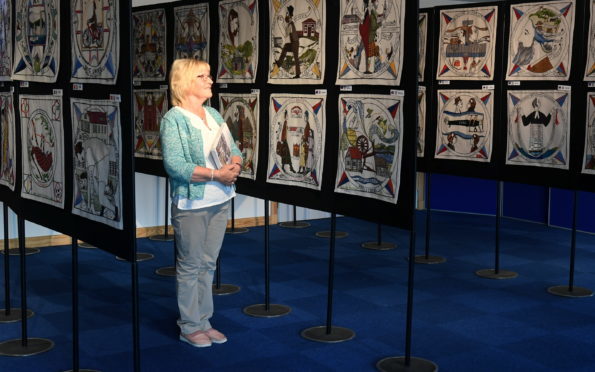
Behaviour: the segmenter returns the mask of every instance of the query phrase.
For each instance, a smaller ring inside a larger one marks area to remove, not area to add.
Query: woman
[[[160,129],[165,170],[169,176],[172,202],[171,217],[176,239],[176,263],[177,297],[180,316],[177,323],[181,331],[179,339],[196,347],[207,347],[214,343],[225,343],[227,339],[222,333],[212,328],[209,321],[213,313],[212,285],[214,270],[225,232],[230,199],[235,196],[234,184],[239,174],[242,161],[241,153],[233,141],[229,143],[231,150],[231,163],[216,169],[208,154],[219,127],[225,121],[216,110],[202,104],[213,95],[211,89],[213,82],[208,63],[193,59],[178,59],[173,62],[170,74],[170,86],[172,107],[162,119]]]

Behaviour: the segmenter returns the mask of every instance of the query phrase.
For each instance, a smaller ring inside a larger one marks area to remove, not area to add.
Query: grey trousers
[[[171,207],[171,218],[175,233],[176,243],[176,284],[177,298],[180,315],[177,323],[183,334],[189,334],[199,330],[206,330],[211,328],[209,320],[213,314],[212,283],[217,260],[223,240],[227,223],[230,201],[211,207],[195,210],[181,210],[173,203]]]

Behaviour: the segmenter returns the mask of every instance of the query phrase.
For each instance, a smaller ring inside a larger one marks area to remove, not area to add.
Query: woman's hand
[[[215,171],[214,179],[223,184],[228,186],[234,184],[240,172],[238,165],[234,164],[227,164],[220,169]]]

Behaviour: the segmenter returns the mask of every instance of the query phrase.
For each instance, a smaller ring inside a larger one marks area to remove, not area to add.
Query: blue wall
[[[541,223],[548,223],[548,218],[551,225],[568,228],[572,228],[573,206],[573,191],[546,187],[514,183],[503,183],[503,216],[523,219]],[[431,185],[430,204],[431,209],[496,215],[497,181],[438,174],[431,174]],[[595,233],[595,193],[578,192],[577,230]],[[549,217],[548,214],[548,194],[549,196]]]

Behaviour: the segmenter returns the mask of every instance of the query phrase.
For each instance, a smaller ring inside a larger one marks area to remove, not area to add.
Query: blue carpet
[[[315,232],[330,229],[329,219],[317,220],[307,229],[270,228],[271,302],[291,306],[289,315],[276,318],[255,318],[242,314],[243,307],[264,302],[263,227],[253,228],[246,234],[226,236],[222,253],[222,282],[241,286],[238,294],[215,297],[216,313],[211,323],[229,336],[226,344],[198,350],[178,341],[177,316],[174,279],[155,275],[155,269],[173,264],[173,243],[138,239],[138,251],[155,254],[155,259],[139,263],[141,362],[141,371],[373,371],[377,361],[388,356],[403,355],[407,285],[407,255],[410,232],[383,226],[382,240],[398,244],[390,252],[361,249],[361,242],[376,240],[376,225],[344,216],[337,220],[337,230],[350,232],[348,237],[336,240],[335,283],[332,324],[352,329],[357,335],[352,341],[330,344],[308,341],[299,335],[304,328],[325,325],[326,317],[329,240],[315,237]],[[520,277],[510,280],[479,279],[474,273],[477,269],[494,268],[495,217],[432,212],[431,253],[447,257],[448,262],[437,265],[416,265],[412,348],[413,355],[434,361],[442,371],[595,371],[595,298],[570,299],[547,294],[546,287],[567,284],[571,232],[517,220],[503,219],[501,226],[501,268],[518,272]],[[81,249],[79,253],[80,311],[80,367],[106,371],[132,371],[131,266],[97,249]],[[0,357],[0,371],[59,371],[72,369],[71,246],[43,247],[41,253],[27,257],[28,289],[28,307],[36,313],[28,322],[28,336],[48,338],[55,342],[55,348],[43,354],[26,357]],[[595,236],[578,233],[575,285],[595,289]],[[13,306],[19,306],[18,256],[10,258]],[[21,337],[21,323],[0,324],[0,341]],[[425,213],[418,214],[417,253],[422,254],[425,242]]]

